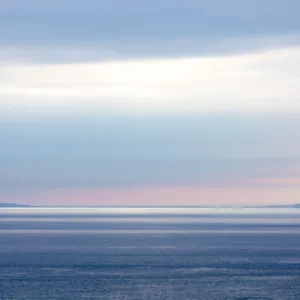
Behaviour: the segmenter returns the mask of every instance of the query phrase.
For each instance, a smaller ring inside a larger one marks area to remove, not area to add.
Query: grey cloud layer
[[[298,118],[263,116],[241,116],[221,117],[203,116],[189,118],[181,117],[149,117],[144,119],[140,117],[101,117],[97,119],[32,121],[10,121],[2,122],[0,132],[0,155],[1,171],[0,175],[1,189],[10,190],[57,187],[63,187],[167,185],[208,186],[217,187],[227,185],[237,186],[246,184],[251,185],[253,179],[289,177],[297,176],[296,171],[300,166],[300,147],[296,129],[300,127]]]
[[[200,53],[218,53],[236,51],[245,51],[289,42],[298,43],[298,38],[284,38],[277,42],[271,39],[279,37],[299,36],[300,30],[299,12],[300,4],[298,0],[263,0],[242,1],[238,0],[190,1],[183,0],[171,1],[116,1],[59,1],[55,0],[50,2],[33,0],[29,1],[19,1],[8,4],[0,4],[0,33],[2,45],[36,45],[38,52],[45,50],[45,56],[49,55],[46,49],[55,43],[69,46],[69,50],[86,44],[88,48],[94,47],[97,54],[89,54],[95,58],[126,56],[134,56],[188,55]]]

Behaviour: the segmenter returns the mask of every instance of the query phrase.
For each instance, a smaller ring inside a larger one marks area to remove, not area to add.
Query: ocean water
[[[217,209],[189,208],[49,208],[15,208],[13,209],[0,209],[0,300],[41,300],[112,299],[117,300],[137,299],[158,300],[223,299],[248,300],[253,299],[300,300],[300,209],[239,209],[221,208]]]

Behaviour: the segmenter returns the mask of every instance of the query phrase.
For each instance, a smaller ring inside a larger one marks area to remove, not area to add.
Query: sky
[[[97,0],[73,1],[9,0],[0,3],[0,201],[37,205],[252,205],[300,203],[300,21],[299,16],[300,4],[299,0],[211,0],[207,1],[177,0],[142,1],[138,0]]]

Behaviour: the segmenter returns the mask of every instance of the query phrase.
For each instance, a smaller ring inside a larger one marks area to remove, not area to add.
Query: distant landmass
[[[300,203],[296,203],[298,204],[286,205],[272,205],[264,206],[262,207],[273,208],[300,208]]]
[[[0,203],[0,208],[6,208],[21,207],[31,207],[30,205],[26,205],[13,203]]]

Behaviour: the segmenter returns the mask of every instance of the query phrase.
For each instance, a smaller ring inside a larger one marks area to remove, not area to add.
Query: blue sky
[[[298,132],[300,128],[300,40],[299,1],[237,1],[72,1],[15,1],[0,4],[0,201],[40,204],[149,204],[150,195],[166,204],[271,203],[291,203],[299,200],[300,178],[300,140]]]

